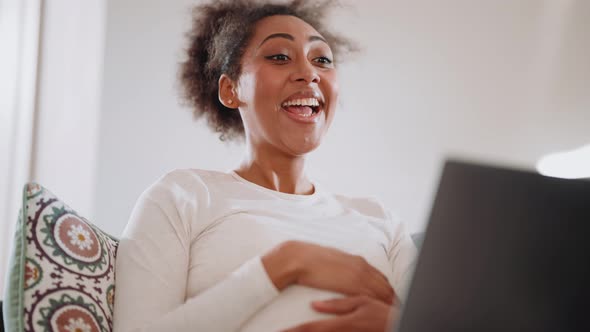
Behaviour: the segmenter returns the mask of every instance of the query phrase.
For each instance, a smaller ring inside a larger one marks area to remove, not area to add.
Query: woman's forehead
[[[297,17],[286,15],[276,15],[272,16],[266,17],[256,23],[252,40],[256,46],[268,37],[274,34],[287,34],[292,36],[296,39],[308,40],[312,36],[322,36],[311,25]]]

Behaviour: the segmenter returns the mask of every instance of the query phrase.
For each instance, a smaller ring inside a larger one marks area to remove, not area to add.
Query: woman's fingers
[[[369,271],[371,273],[378,278],[382,280],[385,284],[389,284],[389,282],[386,276],[379,270],[370,264],[364,259],[363,260],[364,264],[365,264]]]
[[[395,295],[395,293],[388,280],[381,272],[369,264],[365,263],[368,267],[369,275],[362,279],[365,286],[369,289],[370,293],[368,294],[387,303],[391,304]]]
[[[312,302],[312,306],[316,311],[326,313],[341,314],[345,314],[353,311],[360,305],[366,301],[366,296],[356,296],[350,297],[340,298],[322,301],[316,301]]]
[[[386,276],[379,270],[371,265],[367,262],[366,264],[367,264],[375,276],[376,276],[382,280],[386,283],[390,283],[389,282]]]
[[[389,283],[384,283],[380,280],[375,280],[376,284],[374,287],[378,289],[378,294],[377,298],[389,304],[392,304],[394,296],[395,293]]]
[[[344,253],[346,262],[345,267],[348,272],[353,273],[350,277],[351,285],[355,285],[356,287],[347,289],[344,293],[352,296],[357,295],[366,295],[390,304],[392,303],[395,294],[388,280],[384,274],[367,262],[367,260],[360,256],[352,256],[352,261],[350,255]]]
[[[392,311],[392,307],[370,297],[364,296],[352,296],[354,297],[340,298],[323,301],[316,301],[312,303],[313,308],[319,312],[336,314],[337,316],[333,318],[310,322],[303,324],[288,330],[290,332],[325,332],[374,331],[385,331],[388,320],[395,317],[389,317]]]
[[[395,294],[386,276],[370,264],[366,259],[359,255],[352,255],[336,249],[303,242],[295,242],[299,250],[289,251],[294,255],[293,260],[299,268],[292,270],[297,272],[292,279],[294,283],[322,289],[332,290],[352,296],[359,295],[365,295],[389,304],[393,302]]]

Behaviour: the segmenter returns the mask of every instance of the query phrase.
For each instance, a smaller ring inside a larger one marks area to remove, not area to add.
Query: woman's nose
[[[315,67],[306,58],[298,63],[296,70],[292,73],[291,78],[294,81],[310,83],[316,83],[316,84],[320,82],[320,78]]]

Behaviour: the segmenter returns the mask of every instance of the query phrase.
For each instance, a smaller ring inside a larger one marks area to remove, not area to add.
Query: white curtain
[[[0,137],[0,290],[4,290],[6,269],[11,248],[14,228],[21,199],[21,192],[23,184],[30,180],[32,168],[33,132],[35,121],[35,115],[39,35],[42,4],[42,0],[0,0]]]

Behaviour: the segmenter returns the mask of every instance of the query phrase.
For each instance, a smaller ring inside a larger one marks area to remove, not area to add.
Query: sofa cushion
[[[46,189],[35,183],[28,183],[23,190],[23,202],[19,217],[9,269],[4,307],[5,326],[7,331],[112,331],[112,325],[115,283],[115,260],[118,241],[95,226],[77,213]]]
[[[424,238],[425,233],[421,232],[419,233],[415,233],[411,235],[413,241],[415,245],[419,250],[421,249]]]

